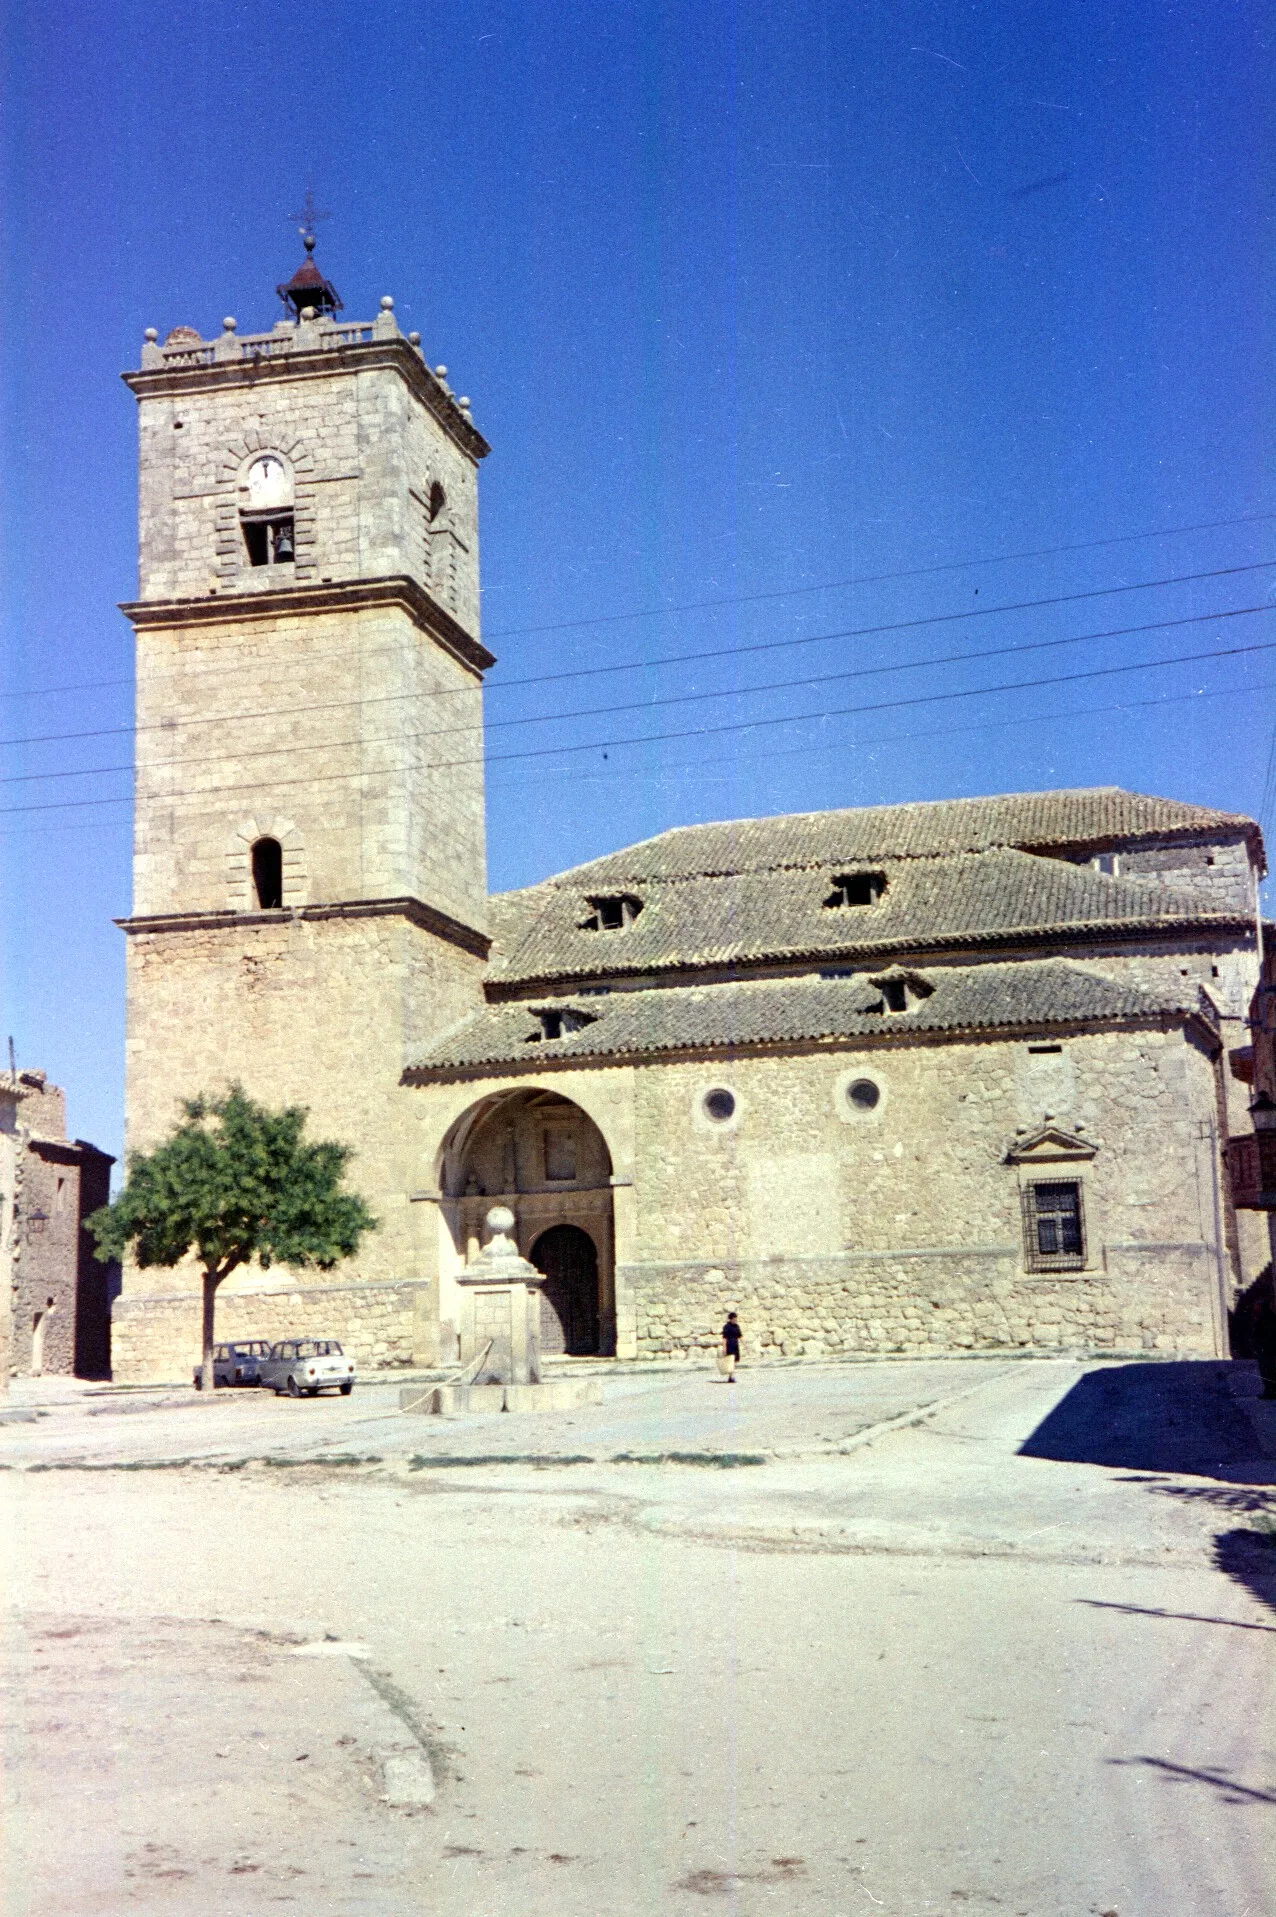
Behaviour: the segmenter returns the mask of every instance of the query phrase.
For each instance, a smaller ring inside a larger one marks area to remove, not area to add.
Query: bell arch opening
[[[611,1354],[615,1348],[614,1238],[611,1153],[595,1120],[571,1099],[543,1088],[526,1088],[494,1095],[473,1105],[452,1125],[440,1155],[439,1186],[442,1213],[459,1262],[470,1264],[486,1241],[486,1215],[495,1204],[506,1205],[515,1215],[514,1237],[521,1253],[547,1275],[541,1314],[541,1347],[546,1356]],[[441,1318],[448,1323],[447,1302],[441,1297]]]

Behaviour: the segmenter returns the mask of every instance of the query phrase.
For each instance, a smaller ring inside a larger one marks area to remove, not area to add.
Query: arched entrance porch
[[[611,1354],[615,1348],[614,1241],[611,1154],[594,1120],[569,1098],[542,1088],[519,1088],[477,1102],[452,1125],[440,1157],[439,1188],[442,1213],[458,1256],[468,1264],[484,1243],[486,1214],[496,1203],[508,1206],[516,1218],[514,1237],[520,1252],[549,1277],[543,1300],[540,1347],[548,1355]],[[441,1318],[448,1318],[445,1300],[441,1297]]]

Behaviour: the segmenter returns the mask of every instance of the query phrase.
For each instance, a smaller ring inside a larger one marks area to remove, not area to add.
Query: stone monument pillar
[[[493,1235],[480,1253],[457,1277],[461,1289],[460,1360],[463,1367],[471,1366],[491,1344],[473,1383],[480,1385],[532,1385],[541,1383],[539,1328],[544,1275],[522,1257],[510,1235],[516,1223],[511,1210],[499,1205],[488,1212],[486,1222]]]

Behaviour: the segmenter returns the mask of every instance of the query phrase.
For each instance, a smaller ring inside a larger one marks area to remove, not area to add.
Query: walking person
[[[728,1384],[735,1384],[735,1369],[739,1359],[742,1334],[736,1312],[729,1312],[721,1333],[722,1345],[722,1354],[721,1367],[725,1374]]]

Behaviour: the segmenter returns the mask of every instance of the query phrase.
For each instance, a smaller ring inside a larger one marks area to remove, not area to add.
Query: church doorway
[[[541,1303],[541,1350],[544,1355],[596,1355],[599,1351],[599,1294],[597,1250],[589,1234],[573,1224],[559,1224],[542,1233],[531,1247],[530,1262],[547,1277]]]
[[[496,1203],[514,1211],[517,1248],[547,1276],[541,1346],[547,1354],[609,1354],[615,1347],[614,1224],[611,1154],[600,1128],[580,1105],[547,1086],[523,1086],[480,1099],[454,1121],[440,1150],[437,1173],[443,1220],[461,1264],[471,1264],[488,1237],[487,1214]],[[441,1347],[446,1351],[459,1301],[440,1295]]]

